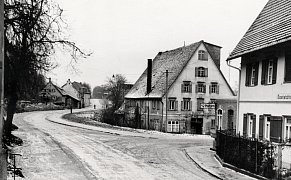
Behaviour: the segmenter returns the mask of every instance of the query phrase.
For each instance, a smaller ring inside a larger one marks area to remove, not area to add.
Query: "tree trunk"
[[[4,131],[5,135],[11,135],[12,127],[12,123],[13,119],[16,109],[16,105],[18,98],[16,94],[16,88],[15,86],[17,85],[12,85],[13,87],[9,90],[11,90],[11,94],[13,95],[9,96],[8,100],[7,109],[7,118],[4,124]]]

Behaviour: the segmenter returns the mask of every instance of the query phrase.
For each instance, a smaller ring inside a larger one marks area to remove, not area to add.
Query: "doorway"
[[[233,129],[233,123],[234,111],[231,109],[229,109],[228,112],[228,129]]]
[[[203,118],[192,118],[191,121],[191,133],[194,134],[202,134],[203,124]]]

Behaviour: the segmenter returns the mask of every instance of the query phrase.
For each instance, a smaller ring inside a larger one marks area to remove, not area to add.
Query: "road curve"
[[[15,149],[15,151],[23,154],[23,157],[18,159],[18,163],[23,169],[24,176],[28,179],[110,179],[204,179],[217,179],[203,171],[192,162],[185,154],[184,149],[191,146],[210,146],[213,139],[202,136],[181,136],[166,134],[152,133],[142,133],[122,131],[116,132],[116,130],[100,128],[90,129],[68,126],[55,123],[47,120],[51,118],[58,119],[68,111],[48,111],[44,112],[35,112],[16,114],[15,123],[19,126],[19,130],[13,133],[24,140],[24,145]]]

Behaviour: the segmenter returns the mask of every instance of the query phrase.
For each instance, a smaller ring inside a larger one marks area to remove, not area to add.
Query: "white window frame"
[[[272,84],[273,74],[273,60],[269,60],[268,63],[268,67],[267,72],[268,70],[267,75],[267,84]]]
[[[288,141],[286,140],[291,139],[291,123],[288,123],[288,119],[290,118],[285,117],[285,119],[284,117],[285,121],[284,125],[285,123],[284,130],[284,140]]]
[[[222,109],[218,109],[217,112],[217,126],[219,130],[221,128],[222,130],[222,124],[223,114],[223,110]]]
[[[172,99],[174,100],[170,99],[169,100],[169,110],[175,110],[175,108],[176,106],[175,107],[176,100]]]
[[[205,68],[203,67],[198,67],[198,71],[197,74],[198,72],[198,77],[205,77]]]
[[[250,82],[251,80],[250,85],[253,86],[255,85],[255,76],[256,70],[253,64],[251,72],[251,77]]]
[[[182,104],[183,102],[183,110],[189,111],[190,109],[190,99],[183,99]]]
[[[183,92],[190,92],[190,82],[183,82]]]
[[[217,83],[211,83],[211,92],[209,93],[217,93],[218,85]]]
[[[167,126],[168,124],[167,131],[168,132],[174,132],[178,133],[179,131],[179,125],[180,127],[179,121],[173,120],[169,120]]]
[[[200,82],[196,85],[198,86],[197,91],[199,93],[206,93],[204,91],[205,83]]]
[[[268,117],[266,115],[265,120],[265,130],[264,137],[266,140],[270,140],[270,121],[268,121]]]

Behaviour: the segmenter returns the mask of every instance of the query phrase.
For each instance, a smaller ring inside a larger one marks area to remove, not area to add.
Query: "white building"
[[[237,132],[246,136],[275,141],[287,140],[291,138],[291,12],[291,0],[269,0],[269,1],[230,55],[227,60],[228,61],[241,57],[241,69],[239,107],[239,121],[237,121]]]
[[[154,129],[168,132],[206,134],[213,132],[217,126],[226,129],[234,123],[236,108],[236,98],[232,90],[220,70],[220,51],[221,47],[202,41],[179,48],[163,52],[159,52],[153,61],[149,60],[149,65],[125,97],[125,109],[127,117],[133,117],[134,110],[137,106],[141,114],[140,128]],[[228,104],[217,104],[221,100],[229,99]],[[219,122],[216,121],[216,115],[219,111]],[[166,72],[168,69],[168,78],[166,78]]]

